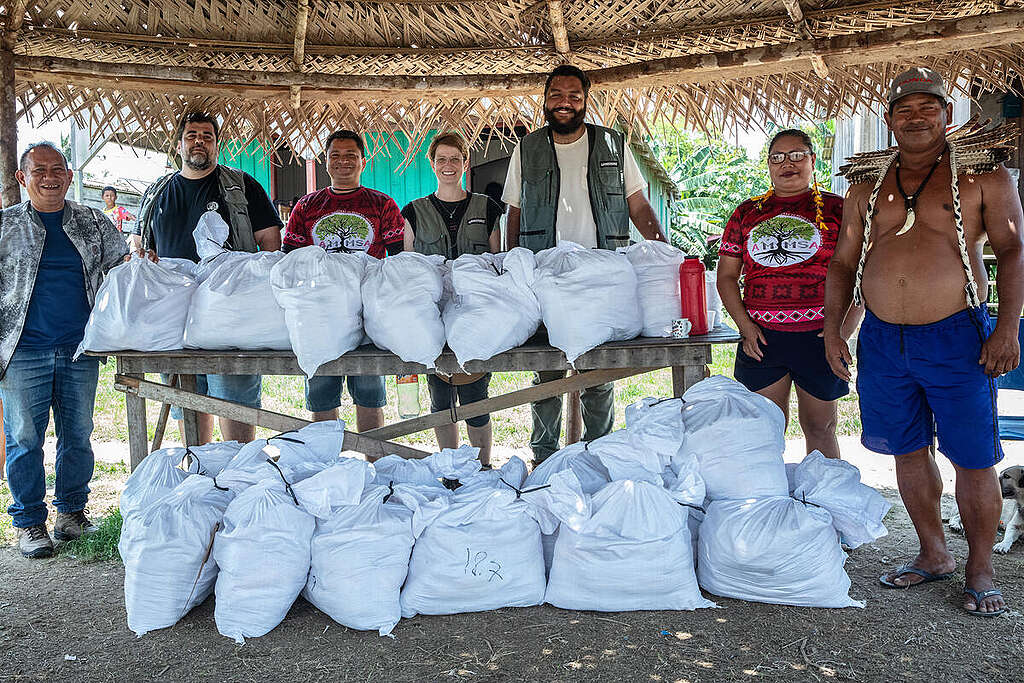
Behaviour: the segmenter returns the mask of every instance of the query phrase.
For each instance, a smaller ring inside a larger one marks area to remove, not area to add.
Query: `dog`
[[[998,553],[1008,553],[1015,541],[1024,536],[1024,467],[1020,466],[1009,467],[1001,473],[999,480],[1003,499],[1014,501],[1012,516],[1006,524],[1003,540],[994,546],[994,551]]]
[[[1008,553],[1015,541],[1024,536],[1024,466],[1014,466],[1006,469],[1000,474],[999,481],[1002,497],[1005,501],[1011,501],[1012,511],[1009,520],[1006,524],[1003,540],[992,547],[995,552],[1003,554]],[[957,511],[951,517],[948,523],[951,530],[963,533],[963,528],[959,512]]]

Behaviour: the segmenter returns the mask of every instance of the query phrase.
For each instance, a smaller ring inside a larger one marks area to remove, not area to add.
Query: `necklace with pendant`
[[[448,223],[452,222],[454,219],[454,215],[458,212],[466,198],[457,201],[455,208],[450,211],[448,217]],[[438,197],[435,192],[435,197],[437,198],[438,202],[443,204],[449,202],[445,202]]]
[[[905,202],[906,218],[903,226],[896,234],[896,236],[903,235],[911,229],[916,221],[916,214],[915,209],[918,198],[935,171],[940,164],[945,153],[945,149],[938,157],[917,189],[913,194],[908,195],[904,189],[900,177],[900,163],[897,159],[896,170],[896,179],[898,189]]]

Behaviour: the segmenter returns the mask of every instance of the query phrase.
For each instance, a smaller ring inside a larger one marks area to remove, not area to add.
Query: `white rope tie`
[[[978,287],[973,273],[967,248],[965,231],[963,223],[955,146],[953,144],[949,144],[953,214],[953,220],[956,233],[958,246],[966,277],[965,293],[968,308],[974,308],[980,305],[978,294]]]
[[[863,298],[861,288],[864,268],[866,261],[869,245],[872,221],[878,196],[887,173],[897,158],[898,153],[894,152],[890,158],[883,164],[869,199],[866,212],[861,252],[856,272],[853,294],[854,304],[858,306],[863,305]]]

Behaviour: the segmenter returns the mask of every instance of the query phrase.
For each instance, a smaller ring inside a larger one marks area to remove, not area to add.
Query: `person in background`
[[[218,164],[219,124],[213,116],[202,112],[191,112],[182,118],[177,131],[178,146],[183,163],[181,171],[168,174],[149,187],[142,198],[137,226],[144,248],[155,250],[158,256],[199,260],[192,233],[203,213],[212,208],[222,216],[230,227],[226,249],[249,252],[279,250],[281,243],[280,229],[282,224],[266,192],[254,178],[244,172]],[[211,375],[196,375],[197,392],[255,408],[261,407],[261,375]],[[221,417],[219,423],[224,440],[252,441],[255,434],[254,426]],[[199,412],[200,443],[207,443],[212,439],[213,417]],[[184,435],[181,410],[172,406],[172,417],[179,421],[179,429]],[[163,375],[164,383],[171,381],[169,375]]]
[[[396,202],[386,194],[361,185],[361,175],[366,166],[365,147],[362,136],[350,130],[338,130],[328,137],[325,146],[327,170],[332,182],[329,187],[307,195],[297,201],[291,212],[283,242],[285,252],[315,244],[330,252],[365,252],[377,259],[402,251],[404,222]],[[356,408],[357,430],[366,431],[384,425],[383,408],[386,404],[385,382],[382,376],[352,375],[347,378],[348,388]],[[307,379],[305,397],[307,410],[311,411],[315,421],[337,420],[346,378],[342,376],[315,376]]]
[[[836,244],[843,212],[843,198],[821,190],[814,176],[815,155],[811,138],[799,129],[779,131],[770,141],[767,160],[772,188],[766,193],[743,202],[730,217],[720,243],[717,285],[721,299],[743,338],[737,349],[734,371],[737,382],[777,403],[788,421],[791,387],[795,384],[799,419],[808,453],[816,449],[832,459],[841,457],[836,436],[838,399],[850,393],[848,383],[834,374],[826,361],[823,336],[825,276]],[[860,317],[855,311],[845,323],[854,328]],[[744,282],[742,294],[739,283],[741,276]]]
[[[124,235],[128,235],[131,232],[126,228],[125,223],[136,220],[134,216],[121,206],[117,205],[117,190],[112,186],[105,186],[102,191],[102,198],[105,205],[103,212],[111,221],[115,227]]]
[[[506,227],[507,248],[522,246],[535,252],[555,246],[557,241],[568,240],[589,248],[615,249],[630,244],[630,221],[645,239],[666,241],[658,220],[644,192],[646,184],[621,131],[585,123],[590,81],[584,72],[570,64],[556,67],[547,78],[544,94],[544,115],[548,125],[525,136],[515,148],[510,159],[502,200],[509,205]],[[557,450],[561,430],[562,396],[532,403],[533,429],[531,440],[535,466]],[[614,383],[607,383],[581,391],[585,442],[610,433],[614,416]],[[564,370],[535,373],[534,385],[563,378]]]
[[[447,133],[434,138],[429,147],[427,156],[437,179],[437,190],[430,195],[412,201],[401,210],[405,220],[404,249],[428,255],[437,253],[452,261],[463,254],[497,253],[500,249],[499,217],[502,213],[502,207],[486,195],[467,192],[463,186],[463,178],[468,170],[469,156],[466,141],[456,133]],[[448,411],[456,404],[464,404],[487,399],[491,373],[476,373],[447,376],[427,374],[432,412]],[[492,442],[492,430],[489,414],[466,419],[470,444],[480,449],[479,458],[482,465],[489,468]],[[434,429],[439,448],[457,448],[459,443],[458,424],[448,424]]]
[[[62,153],[49,142],[30,145],[21,156],[16,178],[27,192],[28,200],[0,212],[0,346],[0,399],[3,405],[3,426],[6,444],[6,472],[12,500],[8,510],[17,533],[20,553],[32,559],[52,556],[55,547],[47,529],[46,482],[43,447],[52,408],[57,439],[54,502],[57,513],[53,529],[56,540],[69,540],[98,530],[85,513],[94,465],[91,437],[100,358],[85,356],[73,361],[105,272],[124,260],[128,251],[123,238],[101,211],[64,199],[73,176]]]

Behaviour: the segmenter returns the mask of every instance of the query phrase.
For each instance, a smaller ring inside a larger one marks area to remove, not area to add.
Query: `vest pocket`
[[[443,234],[438,234],[432,241],[427,241],[421,238],[419,231],[414,238],[414,250],[418,253],[426,255],[440,255],[448,257],[447,250]]]

